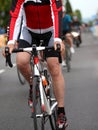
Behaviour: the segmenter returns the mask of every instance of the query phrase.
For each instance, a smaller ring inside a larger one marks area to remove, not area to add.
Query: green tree
[[[9,14],[10,7],[11,3],[12,0],[0,0],[0,27],[6,27],[8,22]]]
[[[71,5],[70,0],[66,0],[65,6],[66,10],[66,12],[72,16],[73,18],[73,16],[77,16],[80,21],[82,21],[82,15],[80,10],[78,9],[77,8],[74,12]]]
[[[81,12],[79,9],[76,9],[73,14],[74,15],[78,17],[79,21],[82,21],[82,17]]]
[[[73,12],[71,4],[69,0],[66,0],[65,6],[66,10],[66,13],[72,16],[73,14]]]

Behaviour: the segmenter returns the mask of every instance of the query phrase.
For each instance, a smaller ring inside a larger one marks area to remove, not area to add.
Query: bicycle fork
[[[40,76],[39,88],[41,100],[41,108],[43,112],[47,112],[48,115],[51,115],[53,110],[57,104],[56,99],[52,106],[50,106],[50,103],[46,96],[44,88],[42,82],[42,78]],[[55,99],[49,99],[53,101]]]
[[[50,106],[50,105],[46,96],[43,86],[42,80],[43,80],[41,75],[40,72],[39,67],[40,69],[40,67],[39,63],[35,63],[37,64],[34,64],[34,75],[39,77],[39,90],[41,101],[41,109],[43,112],[47,112],[50,116],[52,112]],[[36,61],[38,62],[37,59]]]
[[[40,65],[38,60],[40,59],[35,60],[38,61],[33,63],[35,63],[34,66],[34,75],[38,77],[39,77],[39,86],[38,84],[40,96],[41,102],[41,108],[42,112],[47,112],[48,115],[51,115],[52,113],[53,108],[54,109],[57,104],[57,102],[56,102],[51,106],[50,107],[50,103],[47,98],[46,95],[43,84],[43,76],[45,75],[41,75],[40,72]],[[50,98],[50,100],[51,100],[51,99]]]

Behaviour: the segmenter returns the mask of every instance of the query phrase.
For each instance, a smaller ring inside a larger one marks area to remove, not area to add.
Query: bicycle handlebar
[[[54,47],[47,47],[49,46],[45,47],[41,47],[43,46],[39,47],[34,46],[30,47],[24,48],[15,49],[11,52],[13,53],[24,52],[32,52],[34,48],[38,51],[50,49],[54,49]],[[9,47],[5,47],[5,52],[6,62],[6,66],[9,65],[9,67],[13,67],[13,65],[11,59],[11,55],[9,51]],[[58,55],[59,63],[62,63],[62,61],[60,49],[60,44],[57,44],[57,49]]]

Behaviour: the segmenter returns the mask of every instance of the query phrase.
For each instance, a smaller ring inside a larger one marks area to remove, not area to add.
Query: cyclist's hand
[[[15,47],[15,45],[14,44],[10,44],[6,46],[9,47],[9,50],[11,54],[12,52]],[[2,54],[5,58],[5,47],[2,51]]]
[[[54,47],[56,51],[57,49],[57,44],[61,45],[60,46],[60,51],[62,51],[64,46],[62,40],[59,38],[55,38],[54,43]]]

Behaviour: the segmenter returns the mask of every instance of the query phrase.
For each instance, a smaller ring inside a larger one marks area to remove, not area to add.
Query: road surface
[[[62,68],[64,76],[66,86],[65,91],[65,107],[68,120],[69,124],[67,130],[98,130],[98,39],[94,38],[92,34],[90,33],[84,33],[82,34],[83,42],[80,47],[81,48],[75,48],[75,54],[73,54],[72,59],[72,67],[71,72],[67,73],[66,69]],[[19,83],[17,76],[16,67],[14,66],[13,68],[5,67],[5,61],[1,54],[1,50],[0,53],[0,130],[33,130],[33,125],[31,117],[30,119],[31,113],[31,112],[27,104],[28,94],[28,88],[29,88],[27,84],[23,86]],[[13,53],[12,60],[14,64],[15,62],[15,56]]]

